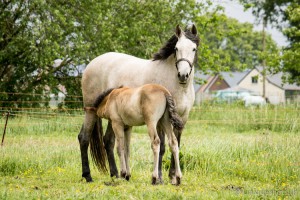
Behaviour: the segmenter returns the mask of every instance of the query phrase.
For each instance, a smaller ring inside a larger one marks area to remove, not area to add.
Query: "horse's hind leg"
[[[163,130],[160,126],[158,126],[157,131],[158,131],[158,135],[160,139],[160,146],[159,159],[158,168],[159,180],[158,180],[161,184],[163,183],[162,172],[162,160],[165,153],[165,134]]]
[[[112,128],[111,120],[110,122],[109,120],[107,127],[104,138],[104,142],[107,155],[108,163],[109,161],[110,173],[111,177],[115,176],[116,177],[118,178],[119,177],[118,172],[116,165],[114,154],[115,138],[115,134]]]
[[[93,130],[95,124],[96,118],[95,114],[91,113],[90,113],[87,111],[85,115],[85,120],[83,125],[78,136],[78,138],[80,145],[81,156],[82,166],[82,177],[84,177],[88,183],[93,181],[90,172],[90,170],[88,158],[88,149],[91,133]]]

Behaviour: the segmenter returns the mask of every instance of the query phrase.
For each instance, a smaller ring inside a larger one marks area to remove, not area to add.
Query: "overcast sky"
[[[219,4],[224,7],[225,7],[225,14],[230,17],[235,18],[241,22],[248,22],[254,24],[256,24],[255,19],[250,10],[247,10],[245,13],[243,6],[238,3],[237,1],[227,0],[213,0],[213,2]],[[274,28],[268,27],[267,27],[266,31],[271,34],[274,41],[276,41],[279,46],[286,46],[287,44],[286,38],[284,37],[282,33]],[[262,24],[257,24],[259,25],[254,25],[256,31],[257,30],[262,30]]]

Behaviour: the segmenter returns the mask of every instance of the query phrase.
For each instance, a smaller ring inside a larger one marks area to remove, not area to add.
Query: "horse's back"
[[[138,86],[143,84],[144,78],[143,74],[146,68],[142,68],[146,65],[152,61],[139,58],[126,54],[113,52],[109,52],[99,56],[94,59],[89,63],[84,71],[82,79],[82,90],[84,102],[85,106],[91,104],[97,96],[100,93],[109,88],[118,87],[122,85],[129,86]]]

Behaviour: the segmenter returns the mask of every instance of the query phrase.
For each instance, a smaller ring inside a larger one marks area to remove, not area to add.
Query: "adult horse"
[[[82,87],[83,99],[85,110],[85,116],[84,123],[78,136],[80,145],[82,166],[82,175],[88,183],[92,181],[88,158],[88,149],[89,143],[93,160],[98,169],[102,171],[106,169],[106,154],[108,159],[111,176],[119,177],[115,161],[114,154],[115,136],[109,121],[104,138],[102,131],[102,121],[97,116],[94,110],[90,109],[99,94],[110,88],[115,88],[121,85],[131,87],[137,87],[149,83],[154,83],[162,85],[168,89],[175,100],[177,107],[177,111],[185,124],[187,121],[189,113],[193,105],[195,97],[193,85],[194,73],[194,63],[197,57],[196,53],[199,42],[199,38],[194,24],[190,29],[183,31],[177,24],[175,33],[158,52],[154,56],[153,60],[147,60],[124,54],[111,52],[101,55],[90,62],[83,73],[82,82]],[[165,134],[159,131],[159,136],[161,142],[159,160],[159,178],[162,182],[162,174],[161,170],[162,162],[162,158],[165,152]],[[169,174],[172,182],[176,182],[174,157],[172,156]],[[181,131],[175,131],[179,146],[180,145]]]

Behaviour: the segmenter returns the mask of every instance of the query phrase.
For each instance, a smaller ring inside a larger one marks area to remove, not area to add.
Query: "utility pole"
[[[266,70],[265,53],[265,49],[266,43],[265,39],[266,41],[265,29],[267,25],[267,20],[264,16],[263,21],[262,40],[263,40],[262,43],[263,46],[262,47],[263,58],[262,63],[262,68],[263,84],[263,92],[262,97],[266,99]]]

